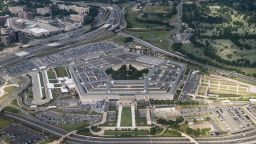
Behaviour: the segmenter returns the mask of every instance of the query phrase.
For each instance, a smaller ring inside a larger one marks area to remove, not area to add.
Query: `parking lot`
[[[31,129],[24,126],[17,124],[15,124],[1,130],[1,134],[9,138],[11,144],[37,144],[42,141],[45,140],[45,136]]]
[[[221,107],[212,109],[212,113],[213,119],[217,121],[217,122],[224,132],[232,133],[236,133],[242,131],[244,131],[250,129],[254,127],[250,118],[246,115],[245,114],[240,107],[237,107],[229,106],[227,107]]]

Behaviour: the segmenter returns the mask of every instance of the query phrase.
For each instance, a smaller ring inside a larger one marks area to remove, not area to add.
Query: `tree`
[[[126,37],[124,41],[124,43],[134,42],[133,41],[135,40],[131,37]]]

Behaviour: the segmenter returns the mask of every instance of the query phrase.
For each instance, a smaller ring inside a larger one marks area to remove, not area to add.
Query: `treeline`
[[[232,61],[226,60],[217,55],[216,56],[216,51],[210,44],[206,42],[206,45],[200,43],[196,41],[196,36],[194,36],[191,38],[191,42],[194,48],[195,47],[202,49],[205,55],[206,56],[220,63],[226,64],[227,65],[243,67],[254,67],[256,66],[256,62],[254,62],[252,63],[251,61],[244,58],[240,58]],[[174,46],[175,49],[176,50],[183,53],[183,55],[185,51],[180,48],[175,48],[178,46]],[[191,58],[192,56],[191,55],[186,53],[187,56]],[[200,61],[198,62],[202,62],[206,60],[204,59],[202,60],[196,59]],[[194,58],[196,57],[194,56],[192,57]],[[212,62],[211,63],[212,65]]]
[[[192,4],[188,5],[184,5],[183,12],[182,20],[187,23],[192,27],[193,23],[191,22],[203,22],[213,24],[219,24],[223,23],[227,21],[227,18],[226,18],[219,16],[211,16],[203,12],[204,10],[200,7],[199,7],[195,4]]]
[[[64,9],[60,9],[56,6],[58,5],[53,5],[52,7],[51,5],[52,11],[52,16],[55,17],[62,18],[70,15],[71,14],[77,14],[75,11],[71,10],[69,11]]]
[[[32,9],[38,8],[41,7],[50,6],[48,5],[52,4],[51,0],[20,0],[16,1],[12,1],[10,4],[12,6],[20,6],[25,5],[27,8]]]
[[[173,46],[172,46],[174,50],[179,52],[183,54],[187,57],[203,64],[207,64],[213,66],[223,69],[229,70],[232,71],[236,71],[238,73],[244,74],[246,73],[241,71],[241,70],[234,68],[228,68],[224,65],[222,65],[212,61],[213,60],[206,59],[199,57],[196,56],[190,53],[189,53],[182,49],[182,44],[173,44]],[[228,63],[231,61],[223,61],[223,59],[217,59],[216,61],[218,60],[220,62],[226,64],[224,63]],[[256,65],[255,63],[251,64],[249,65],[251,66]],[[256,73],[254,76],[256,77]],[[234,61],[233,63],[235,63]],[[251,76],[250,74],[249,76]]]
[[[199,105],[199,102],[195,101],[182,101],[168,100],[153,100],[151,99],[150,101],[151,105],[175,105],[173,104],[182,105]]]
[[[129,2],[136,1],[134,0],[83,0],[85,2],[98,2],[102,3],[117,4],[128,3]],[[74,2],[79,1],[80,3],[81,0],[64,0],[62,1],[70,2]]]

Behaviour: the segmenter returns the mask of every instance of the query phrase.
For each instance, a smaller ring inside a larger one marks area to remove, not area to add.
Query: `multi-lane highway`
[[[113,137],[115,138],[98,137],[86,136],[75,134],[73,134],[66,138],[66,141],[73,143],[115,143],[130,144],[134,143],[147,144],[151,143],[160,144],[170,144],[174,143],[177,144],[181,144],[192,143],[187,138],[183,137],[149,137],[119,138]],[[209,143],[207,144],[214,143],[230,144],[239,143],[255,143],[256,141],[256,129],[251,129],[253,130],[246,131],[242,133],[238,133],[233,135],[225,136],[212,137],[196,138],[196,139],[200,144],[202,143],[204,144]],[[47,133],[50,134],[54,135],[58,137],[62,137],[69,133],[68,132],[62,129],[52,125],[47,124],[36,119],[31,116],[7,112],[4,112],[4,115],[12,118],[17,121],[25,124],[37,129],[42,130]]]
[[[188,144],[192,143],[186,138],[182,137],[175,137],[171,138],[165,137],[162,138],[158,137],[149,137],[121,138],[112,138],[98,137],[86,136],[75,134],[73,134],[68,137],[65,139],[69,142],[78,144],[89,143],[103,143],[110,144],[108,143],[131,144],[135,143],[146,144],[150,144],[148,143],[157,144]],[[13,119],[21,123],[28,125],[33,128],[41,130],[47,133],[58,137],[62,137],[69,133],[68,132],[62,129],[57,127],[40,121],[30,116],[25,116],[21,114],[12,113],[8,112],[4,112],[4,115]]]
[[[40,43],[43,41],[36,42],[33,47],[22,50],[30,53],[27,56],[21,57],[14,55],[10,55],[0,61],[0,66],[7,66],[10,64],[15,63],[23,59],[26,59],[32,56],[39,51],[47,49],[47,44],[51,42],[55,42],[66,46],[71,47],[75,43],[85,39],[94,39],[100,37],[109,31],[113,30],[118,29],[125,26],[125,24],[121,9],[114,5],[103,6],[99,4],[96,5],[102,7],[100,12],[103,17],[99,17],[97,27],[93,30],[89,32],[88,31],[82,32],[73,31],[67,34],[64,34],[45,40],[43,44]],[[156,143],[160,144],[163,143],[191,143],[188,139],[184,138],[156,138],[152,137],[130,138],[110,138],[94,137],[84,136],[73,134],[67,137],[67,141],[74,143],[143,143],[141,144]],[[188,58],[181,54],[175,52],[169,51],[164,50],[153,45],[145,41],[128,34],[121,32],[119,34],[126,37],[133,37],[135,41],[156,51],[158,51],[169,56],[175,57],[184,61],[205,67],[209,69],[215,70],[222,73],[231,74],[235,76],[243,77],[245,79],[251,80],[256,82],[255,78],[248,77],[243,75],[228,71],[218,69],[214,67],[199,63]],[[68,132],[62,129],[42,122],[29,116],[5,112],[4,115],[31,126],[35,128],[43,130],[50,134],[55,135],[59,137],[65,136]],[[197,138],[196,140],[200,143],[236,143],[240,142],[247,143],[254,143],[256,140],[256,129],[251,131],[245,132],[242,134],[233,135],[224,137],[204,138]],[[16,98],[18,93],[25,88],[28,84],[27,80],[24,80],[25,83],[21,86],[17,92],[15,92],[11,98]],[[104,27],[104,25],[108,25],[109,23],[110,27]],[[4,103],[5,106],[8,102]]]
[[[210,70],[215,71],[218,73],[226,75],[233,77],[235,77],[249,81],[254,82],[256,83],[256,78],[255,78],[241,74],[237,73],[233,71],[224,70],[219,68],[214,67],[206,64],[200,63],[196,61],[192,60],[181,54],[173,51],[168,51],[160,48],[151,44],[150,43],[143,40],[134,36],[123,32],[119,32],[118,34],[122,36],[128,37],[132,37],[136,42],[141,44],[142,45],[152,49],[153,50],[162,53],[171,57],[173,57],[182,60],[186,62],[200,66],[203,68]]]
[[[103,36],[109,31],[116,30],[114,29],[118,28],[121,22],[121,16],[122,12],[120,8],[114,5],[110,6],[101,6],[101,9],[98,17],[100,17],[99,19],[107,20],[105,21],[100,21],[98,20],[98,24],[92,29],[95,29],[88,32],[88,31],[77,32],[77,30],[70,32],[67,34],[62,34],[48,38],[45,40],[39,41],[34,44],[34,46],[21,50],[28,53],[28,55],[20,56],[14,55],[16,54],[9,55],[4,58],[0,59],[0,66],[3,67],[16,63],[25,59],[27,59],[33,56],[39,52],[45,51],[49,48],[48,44],[53,42],[59,44],[55,47],[61,49],[67,48],[71,48],[73,44],[75,44],[83,40],[87,40],[87,41],[96,39]],[[62,46],[65,45],[65,47],[57,47],[60,45]],[[109,25],[109,27],[105,27],[105,25]]]

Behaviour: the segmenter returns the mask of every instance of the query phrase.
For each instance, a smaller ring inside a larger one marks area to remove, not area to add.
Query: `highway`
[[[67,35],[63,35],[59,37],[55,35],[53,39],[49,38],[42,44],[37,45],[37,41],[34,47],[25,49],[29,54],[28,56],[20,57],[13,55],[9,55],[4,59],[0,61],[0,66],[7,66],[11,64],[16,63],[24,59],[29,58],[39,51],[49,48],[45,45],[49,42],[56,42],[62,45],[70,47],[75,43],[87,39],[94,39],[100,37],[106,33],[123,27],[125,24],[123,16],[122,11],[119,7],[111,5],[109,8],[103,7],[102,9],[108,13],[104,13],[105,21],[98,19],[99,24],[96,29],[86,33],[74,31]],[[162,144],[171,144],[172,143],[179,144],[191,143],[188,139],[184,138],[148,137],[121,138],[106,138],[100,137],[82,136],[77,134],[73,134],[66,138],[67,142],[76,143],[121,143],[126,144],[131,143],[136,143],[147,144],[151,143]],[[129,37],[133,37],[135,41],[139,43],[156,51],[160,52],[169,56],[177,58],[183,60],[187,62],[201,66],[207,69],[213,70],[230,75],[232,75],[246,79],[256,82],[255,78],[245,76],[237,73],[224,70],[209,66],[205,64],[199,63],[188,58],[183,55],[173,51],[167,51],[153,45],[145,41],[131,35],[121,32],[117,33],[122,36]],[[69,133],[65,130],[52,125],[47,124],[36,119],[31,116],[27,115],[22,115],[8,112],[4,112],[4,115],[12,118],[22,123],[29,125],[34,128],[43,130],[48,133],[59,137],[63,137]],[[256,129],[251,131],[245,132],[242,134],[233,135],[224,137],[202,138],[195,139],[200,143],[243,143],[255,143],[256,139]],[[24,90],[28,86],[29,82],[28,78],[24,78],[23,81],[24,83],[19,87],[17,91],[10,96],[2,105],[1,109],[7,105],[13,99],[18,98],[18,94]],[[107,29],[102,26],[106,24],[113,25]],[[19,103],[21,100],[19,97]]]
[[[115,5],[107,7],[110,9],[106,9],[106,8],[102,6],[102,12],[104,12],[104,15],[100,14],[98,15],[103,15],[99,18],[105,20],[105,19],[107,20],[103,22],[101,21],[97,21],[100,23],[95,26],[94,30],[87,32],[80,29],[79,33],[77,29],[66,34],[62,34],[48,38],[45,40],[40,41],[36,42],[35,46],[29,47],[31,48],[26,48],[20,51],[24,51],[28,53],[28,55],[20,57],[14,54],[6,56],[4,59],[0,59],[0,66],[3,67],[8,66],[10,65],[29,58],[36,55],[39,52],[45,51],[49,48],[48,44],[51,43],[58,43],[58,45],[63,46],[65,45],[65,47],[61,47],[55,46],[59,49],[64,49],[72,47],[72,45],[77,43],[83,40],[93,40],[100,37],[104,36],[104,34],[117,28],[121,22],[121,16],[122,12],[120,8],[116,6],[113,6]],[[104,25],[109,23],[110,27],[105,29]]]
[[[210,70],[215,71],[218,73],[223,74],[230,76],[235,77],[246,80],[253,82],[256,82],[256,78],[252,77],[237,73],[233,71],[224,70],[219,68],[214,67],[207,64],[200,63],[196,61],[192,60],[181,54],[174,51],[169,51],[162,49],[147,42],[132,35],[128,34],[124,32],[119,32],[118,34],[125,37],[131,37],[135,40],[134,41],[146,47],[151,48],[151,49],[169,56],[172,57],[182,60],[186,62],[200,66],[203,68]]]
[[[119,143],[128,144],[137,143],[146,144],[150,143],[165,144],[169,143],[170,144],[174,143],[179,144],[193,143],[187,139],[183,137],[137,137],[121,138],[111,137],[113,138],[99,137],[86,136],[75,134],[73,134],[66,138],[66,141],[73,143]],[[46,133],[54,135],[58,137],[62,137],[68,134],[68,132],[62,129],[52,125],[47,124],[36,119],[31,116],[25,116],[21,114],[12,113],[8,112],[4,112],[4,115],[14,119],[15,120],[19,122],[23,123],[32,127],[40,130],[44,130]],[[243,143],[255,143],[256,141],[256,131],[254,128],[253,130],[247,131],[240,133],[232,135],[227,136],[223,136],[204,138],[196,138],[196,139],[200,144],[209,143],[220,143],[224,144]]]
[[[145,144],[151,143],[160,144],[187,144],[191,143],[188,139],[181,137],[176,137],[170,138],[166,137],[162,138],[158,137],[154,138],[155,137],[148,137],[120,138],[110,138],[100,137],[84,136],[76,134],[73,134],[66,138],[66,141],[74,143],[101,143],[115,143],[132,144],[136,143]],[[7,112],[4,112],[4,115],[26,125],[28,125],[33,128],[40,130],[42,130],[47,133],[58,137],[62,137],[68,134],[68,132],[62,129],[52,125],[47,124],[36,119],[31,116],[24,116],[23,114],[19,114]]]

